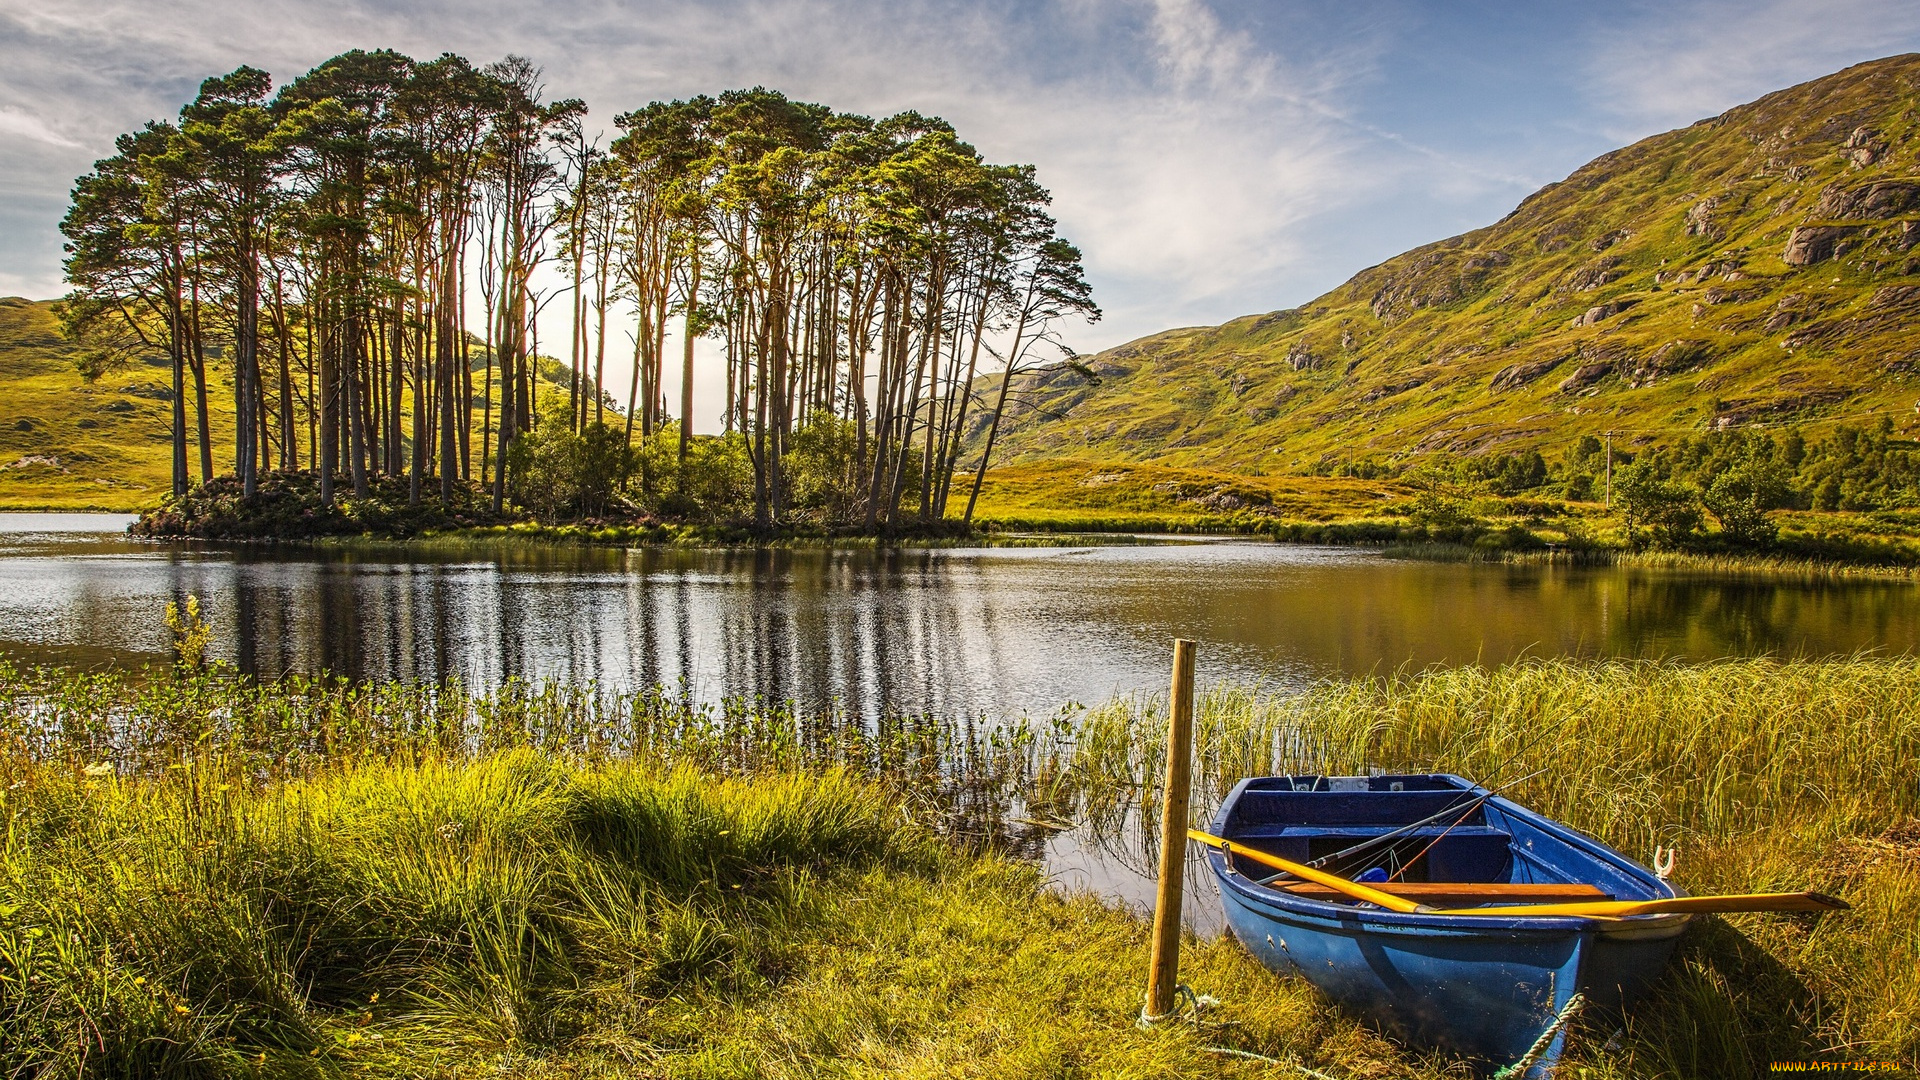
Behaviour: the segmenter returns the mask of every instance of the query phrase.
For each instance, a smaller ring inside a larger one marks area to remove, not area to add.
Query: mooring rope
[[[1176,986],[1176,1003],[1174,1008],[1163,1014],[1150,1014],[1144,1004],[1135,1026],[1143,1030],[1167,1020],[1180,1018],[1183,1012],[1197,1030],[1204,1030],[1203,1010],[1221,1004],[1215,997],[1197,994],[1189,985],[1180,984]],[[1313,1080],[1338,1080],[1333,1077],[1292,1060],[1281,1059],[1241,1049],[1217,1046],[1201,1046],[1200,1051],[1291,1067]],[[1229,1022],[1214,1025],[1218,1027],[1234,1026]],[[1187,1003],[1183,1011],[1180,1001]]]
[[[1176,989],[1176,1004],[1169,1012],[1155,1015],[1148,1012],[1148,1005],[1144,1004],[1136,1022],[1136,1028],[1145,1029],[1170,1019],[1177,1019],[1183,1013],[1178,1000],[1183,999],[1187,1002],[1187,1012],[1197,1029],[1202,1026],[1201,1015],[1203,1008],[1219,1004],[1218,1000],[1209,995],[1205,996],[1198,995],[1187,984],[1177,984]]]
[[[1586,1002],[1584,993],[1576,992],[1554,1020],[1542,1033],[1531,1047],[1519,1060],[1495,1073],[1492,1080],[1517,1080],[1524,1075],[1547,1049],[1553,1040],[1570,1022],[1574,1016]]]

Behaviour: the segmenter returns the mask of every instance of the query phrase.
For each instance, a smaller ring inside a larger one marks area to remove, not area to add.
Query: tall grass
[[[790,705],[731,698],[717,705],[696,703],[659,688],[618,692],[592,683],[512,681],[478,692],[459,682],[356,681],[299,675],[264,683],[223,671],[123,673],[16,667],[0,657],[0,763],[29,762],[128,777],[151,776],[211,755],[224,769],[255,782],[295,778],[360,762],[397,762],[468,758],[524,747],[583,763],[632,762],[725,775],[837,768],[885,785],[913,801],[932,821],[961,828],[960,817],[997,806],[997,793],[1019,785],[1034,735],[1027,725],[987,728],[922,716],[887,717],[874,725],[840,709],[809,712]]]
[[[1004,725],[855,718],[737,702],[708,710],[657,691],[623,694],[563,683],[468,688],[292,679],[268,686],[219,673],[138,678],[0,666],[0,1075],[942,1075],[1253,1075],[1260,1063],[1201,1053],[1220,1043],[1349,1075],[1434,1076],[1454,1066],[1411,1058],[1325,1010],[1300,983],[1270,979],[1229,942],[1193,943],[1185,981],[1225,999],[1229,1030],[1134,1033],[1145,928],[1122,910],[1044,893],[1038,874],[989,853],[1014,842],[1021,817],[1063,819],[1140,857],[1153,834],[1166,707],[1150,696]],[[1849,897],[1855,910],[1813,919],[1765,915],[1698,919],[1653,1002],[1624,1016],[1586,1018],[1576,1063],[1595,1077],[1750,1076],[1771,1059],[1827,1055],[1920,1063],[1920,673],[1910,659],[1709,663],[1538,661],[1324,682],[1298,692],[1229,684],[1203,693],[1195,738],[1197,819],[1244,776],[1274,773],[1445,770],[1493,783],[1523,778],[1508,794],[1645,860],[1656,845],[1679,849],[1678,882],[1694,893],[1812,887]]]
[[[1310,1062],[1400,1060],[1394,1048],[1320,1005],[1304,987],[1277,985],[1229,942],[1193,943],[1186,976],[1207,988],[1243,987],[1216,1015],[1235,1026],[1134,1031],[1147,941],[1140,922],[1091,898],[1049,895],[1037,869],[978,852],[975,832],[942,843],[971,790],[1016,791],[1033,738],[950,726],[926,754],[912,735],[840,737],[831,718],[633,709],[638,698],[526,687],[467,697],[462,690],[291,683],[269,688],[218,676],[152,682],[14,670],[1,708],[12,753],[0,757],[0,1074],[8,1077],[551,1076],[1085,1075],[1254,1076],[1265,1067],[1249,1059],[1221,1064],[1200,1047],[1220,1044]]]
[[[1920,572],[1912,560],[1875,559],[1869,556],[1843,557],[1813,553],[1692,552],[1667,550],[1633,551],[1595,547],[1564,547],[1547,550],[1518,550],[1443,543],[1391,544],[1380,551],[1385,558],[1446,562],[1492,562],[1528,566],[1613,566],[1666,570],[1709,575],[1717,579],[1754,578],[1771,581],[1819,582],[1850,579],[1913,580]]]
[[[10,1076],[326,1074],[351,1061],[375,1073],[418,1074],[462,1051],[514,1056],[553,1048],[601,1022],[600,1010],[643,1008],[687,983],[752,981],[808,877],[824,868],[914,864],[934,857],[922,834],[901,827],[896,806],[877,789],[837,773],[744,781],[610,764],[589,768],[523,749],[462,763],[361,764],[258,789],[186,767],[158,782],[82,779],[52,768],[17,768],[6,801],[9,825],[0,878],[0,1072]]]

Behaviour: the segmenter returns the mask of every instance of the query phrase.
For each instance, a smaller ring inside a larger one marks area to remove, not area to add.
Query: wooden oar
[[[1233,845],[1230,841],[1199,830],[1188,829],[1189,838],[1219,849],[1230,857],[1236,854],[1271,867],[1288,872],[1307,881],[1326,886],[1356,899],[1372,903],[1389,910],[1405,913],[1431,911],[1430,907],[1372,888],[1326,872],[1251,848]]]
[[[1444,915],[1623,917],[1627,916],[1680,913],[1718,913],[1764,911],[1787,912],[1815,912],[1850,909],[1850,905],[1841,899],[1816,892],[1803,892],[1693,896],[1634,901],[1596,901],[1433,910],[1428,913]]]
[[[1188,836],[1230,855],[1238,855],[1392,911],[1456,916],[1533,917],[1620,917],[1652,914],[1757,911],[1823,911],[1848,909],[1850,905],[1837,898],[1813,892],[1684,897],[1634,901],[1594,901],[1450,909],[1435,908],[1248,847],[1241,846],[1203,831],[1188,829]]]

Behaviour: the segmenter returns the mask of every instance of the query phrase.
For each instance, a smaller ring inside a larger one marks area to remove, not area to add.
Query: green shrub
[[[671,520],[717,523],[739,520],[751,511],[752,473],[744,438],[735,432],[722,436],[693,436],[684,460],[680,457],[679,424],[672,422],[636,444],[632,470],[627,481],[626,496],[643,511]]]
[[[623,430],[595,420],[576,430],[570,405],[563,399],[544,410],[535,428],[512,442],[507,456],[510,485],[515,501],[545,520],[603,516],[615,507],[618,494],[634,464]]]
[[[1689,485],[1663,478],[1655,463],[1643,460],[1615,470],[1614,493],[1624,513],[1630,546],[1638,547],[1650,537],[1658,546],[1684,547],[1697,536],[1702,519],[1698,495]]]

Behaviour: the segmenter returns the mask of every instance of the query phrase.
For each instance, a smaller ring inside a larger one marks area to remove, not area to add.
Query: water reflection
[[[355,677],[462,678],[484,686],[512,677],[562,677],[619,686],[682,685],[699,700],[739,695],[845,705],[865,715],[905,711],[952,716],[1036,712],[1162,685],[1169,637],[1200,639],[1206,676],[1288,681],[1440,663],[1500,662],[1521,655],[1633,656],[1824,655],[1871,649],[1907,653],[1920,643],[1920,595],[1908,582],[1775,581],[1642,570],[1446,565],[1388,560],[1369,553],[1234,541],[1166,546],[967,550],[717,551],[582,549],[503,544],[338,550],[216,549],[136,544],[115,531],[125,519],[0,514],[0,650],[33,661],[122,665],[164,656],[164,604],[197,593],[215,626],[215,653],[256,674],[327,670]]]

